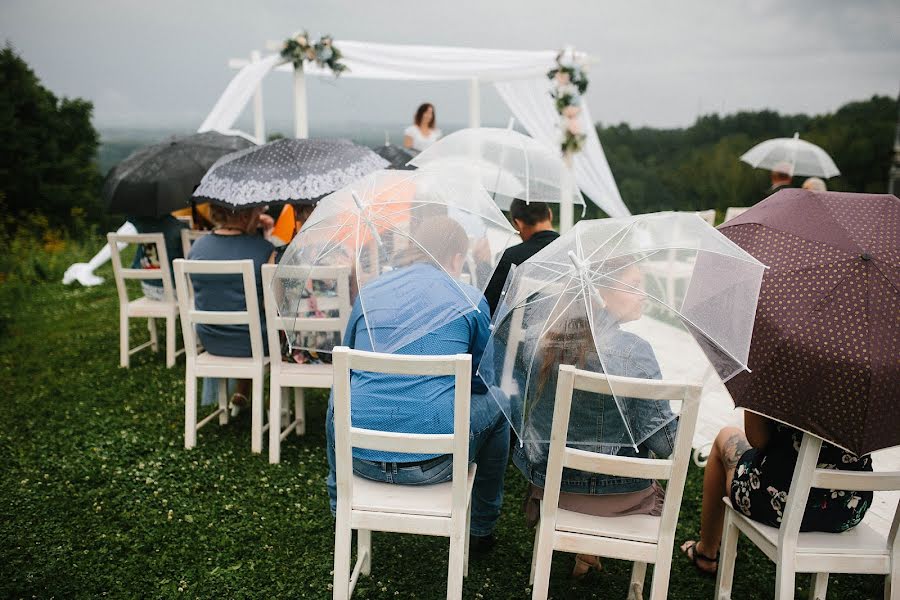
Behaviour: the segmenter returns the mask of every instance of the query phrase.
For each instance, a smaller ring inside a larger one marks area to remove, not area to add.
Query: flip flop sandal
[[[684,555],[690,560],[693,565],[702,575],[713,576],[717,575],[719,554],[717,551],[715,559],[699,552],[696,548],[700,540],[696,540],[683,551]],[[710,570],[700,567],[699,560],[715,565],[715,569]]]

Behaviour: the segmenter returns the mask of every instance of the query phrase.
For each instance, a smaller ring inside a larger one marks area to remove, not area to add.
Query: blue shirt
[[[480,291],[473,287],[454,281],[444,272],[428,264],[418,263],[383,275],[363,288],[351,311],[343,344],[351,348],[368,351],[386,351],[380,342],[390,340],[392,333],[410,341],[392,352],[405,355],[439,355],[472,354],[471,392],[484,395],[488,389],[475,372],[475,366],[479,364],[490,334],[489,308]],[[432,434],[453,433],[454,379],[451,375],[439,377],[396,375],[354,371],[351,377],[351,421],[354,427],[383,431]],[[359,459],[389,462],[410,462],[426,460],[440,455],[393,453],[355,448],[352,454]],[[422,335],[434,322],[443,324]],[[369,327],[373,332],[377,347],[373,347]],[[477,300],[478,310],[474,310],[470,298]],[[485,395],[483,401],[493,401]]]
[[[253,235],[220,235],[213,232],[200,238],[192,245],[188,258],[194,260],[230,260],[253,259],[264,354],[268,354],[266,326],[261,278],[261,266],[266,263],[274,250],[274,246],[262,237]],[[196,309],[207,311],[246,311],[243,281],[239,275],[192,275]],[[235,357],[250,357],[252,354],[248,327],[244,325],[218,325],[198,324],[196,328],[198,337],[206,350],[213,355]]]

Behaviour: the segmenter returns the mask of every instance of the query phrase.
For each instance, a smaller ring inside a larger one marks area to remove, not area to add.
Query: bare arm
[[[403,141],[403,146],[406,148],[411,149],[413,146],[413,141],[411,136],[405,135]]]
[[[275,264],[276,254],[278,253],[275,251],[273,251],[269,258],[267,262],[269,264]]]
[[[744,414],[745,430],[748,441],[753,448],[760,449],[765,448],[771,436],[772,422],[765,417],[753,412],[744,410]]]

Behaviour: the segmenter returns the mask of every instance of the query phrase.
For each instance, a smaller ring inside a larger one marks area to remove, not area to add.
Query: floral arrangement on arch
[[[579,117],[581,110],[582,97],[588,86],[588,79],[584,67],[575,60],[573,51],[563,50],[556,57],[557,67],[550,70],[546,75],[552,81],[551,93],[557,110],[561,117],[562,125],[562,134],[561,147],[563,154],[567,157],[582,150],[586,137],[582,129]]]
[[[336,77],[349,68],[340,62],[343,57],[339,49],[333,45],[333,41],[331,35],[324,35],[318,40],[313,42],[306,31],[284,41],[280,55],[286,60],[292,62],[295,68],[302,69],[304,61],[313,61],[321,68],[329,68]]]

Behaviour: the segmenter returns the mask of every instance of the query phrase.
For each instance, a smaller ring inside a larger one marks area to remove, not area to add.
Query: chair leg
[[[650,596],[651,600],[664,600],[667,598],[671,572],[672,546],[669,545],[666,552],[659,552],[657,556],[657,561],[654,566],[650,592]]]
[[[123,311],[120,311],[120,367],[124,368],[128,368],[130,363],[129,350],[129,322],[127,314]]]
[[[726,508],[726,512],[718,566],[716,594],[716,600],[730,600],[732,593],[733,580],[737,549],[740,531],[734,523],[734,517],[731,509]]]
[[[629,585],[629,590],[627,600],[642,600],[643,596],[643,590],[647,567],[647,563],[641,562],[634,562],[633,564],[631,578]]]
[[[371,530],[358,529],[357,532],[357,560],[364,556],[360,571],[360,575],[369,575],[371,571],[372,553]]]
[[[252,378],[251,405],[251,452],[258,454],[262,452],[263,425],[264,415],[263,382],[264,375],[261,373]],[[280,414],[278,418],[272,425],[272,427],[278,428],[280,421]]]
[[[185,448],[190,449],[196,447],[197,435],[197,398],[196,379],[191,372],[188,372],[185,380]]]
[[[456,536],[451,536],[450,541],[449,563],[448,568],[447,600],[461,600],[464,574],[465,550],[465,539],[468,534],[464,532],[458,532]]]
[[[891,570],[889,574],[885,577],[884,596],[884,600],[900,600],[900,557],[892,557]]]
[[[532,556],[530,573],[529,578],[529,585],[533,585],[535,580],[535,572],[537,560],[539,543],[540,537],[540,532],[541,530],[540,523],[539,521],[535,529],[535,536],[534,540]]]
[[[464,535],[465,542],[464,545],[464,577],[468,577],[469,563],[469,546],[471,531],[471,498],[467,505],[466,523]]]
[[[165,319],[166,327],[166,364],[167,368],[171,368],[175,365],[176,355],[176,326],[175,317],[168,317]]]
[[[536,556],[532,558],[535,563],[533,581],[532,600],[547,600],[549,589],[549,580],[553,551],[552,540],[553,542],[553,531],[549,530],[542,533],[537,541],[537,545]],[[538,525],[539,529],[544,526],[543,522]]]
[[[159,348],[158,338],[156,325],[155,318],[149,317],[147,320],[148,328],[150,336],[151,349],[154,353],[158,352]]]
[[[305,414],[305,397],[303,388],[293,388],[295,409],[294,417],[297,421],[295,432],[297,436],[304,436],[306,431]]]
[[[227,379],[223,378],[218,378],[217,392],[218,406],[221,411],[219,414],[219,425],[227,425],[229,420],[229,414],[227,392]]]
[[[795,589],[795,571],[789,560],[785,560],[783,556],[778,556],[776,561],[775,596],[776,600],[793,600]]]
[[[350,574],[352,531],[348,520],[339,515],[336,519],[333,582],[333,600],[349,600],[350,594]]]
[[[269,428],[269,462],[272,464],[278,464],[280,460],[281,414],[281,400],[282,390],[281,385],[277,379],[271,379],[270,384]]]
[[[810,600],[826,600],[828,582],[829,574],[827,573],[815,573],[811,574],[810,589]]]

